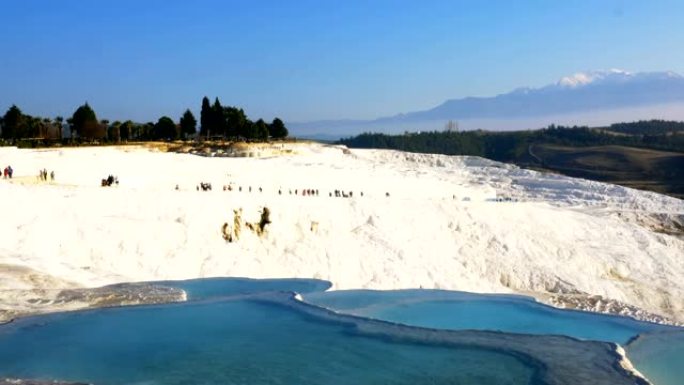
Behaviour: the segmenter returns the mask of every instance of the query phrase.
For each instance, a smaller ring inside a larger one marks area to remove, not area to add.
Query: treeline
[[[368,148],[391,149],[423,153],[434,153],[450,155],[468,155],[481,156],[500,161],[522,161],[528,154],[528,147],[532,144],[552,144],[581,147],[607,145],[618,145],[679,152],[684,152],[684,123],[655,120],[630,123],[621,123],[601,128],[591,128],[584,126],[567,127],[554,125],[538,130],[508,132],[470,131],[457,132],[453,131],[436,131],[390,135],[371,133],[366,133],[353,137],[340,140],[339,143],[355,148]]]
[[[270,124],[261,119],[254,122],[249,120],[243,110],[236,107],[222,107],[217,97],[213,106],[209,106],[209,99],[205,97],[202,102],[200,133],[197,134],[197,120],[189,109],[184,112],[177,123],[171,117],[163,116],[156,122],[138,123],[130,121],[120,121],[98,120],[96,113],[87,102],[75,110],[72,116],[66,119],[61,116],[50,118],[37,117],[25,114],[15,105],[11,106],[0,119],[0,136],[5,143],[22,144],[31,143],[48,144],[55,141],[68,142],[119,142],[131,140],[137,141],[218,138],[237,140],[265,141],[271,139],[281,139],[288,136],[288,131],[281,119],[275,118]]]
[[[610,131],[634,135],[670,135],[678,133],[684,133],[684,122],[657,120],[651,120],[649,121],[643,121],[624,123],[618,123],[612,124],[609,128]]]
[[[229,106],[222,106],[218,98],[216,98],[212,106],[208,98],[204,97],[202,101],[201,114],[201,125],[200,136],[204,137],[241,138],[261,140],[266,140],[270,138],[280,139],[288,136],[288,131],[282,120],[276,118],[269,124],[260,119],[255,122],[250,121],[241,108]]]

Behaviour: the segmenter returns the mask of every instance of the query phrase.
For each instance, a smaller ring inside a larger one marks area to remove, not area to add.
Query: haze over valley
[[[506,93],[490,97],[469,97],[448,100],[432,109],[404,113],[370,120],[347,119],[289,123],[295,133],[301,136],[322,139],[337,139],[367,132],[377,132],[393,134],[408,132],[439,130],[444,130],[448,121],[455,121],[457,129],[468,130],[482,129],[496,131],[526,130],[542,128],[552,124],[570,126],[606,126],[612,123],[654,119],[675,120],[684,120],[684,77],[674,72],[644,72],[634,73],[622,70],[613,69],[577,73],[560,79],[555,83],[539,88],[522,87]]]

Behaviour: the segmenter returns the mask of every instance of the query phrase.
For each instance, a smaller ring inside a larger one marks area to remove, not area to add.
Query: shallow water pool
[[[648,334],[627,347],[638,368],[657,381],[656,385],[679,385],[683,375],[684,337],[666,339],[657,333],[682,333],[680,329],[639,322],[628,318],[554,309],[525,297],[505,295],[486,295],[434,290],[371,291],[365,290],[324,292],[331,284],[320,280],[291,279],[257,280],[238,278],[217,278],[197,280],[156,282],[186,290],[189,302],[162,305],[113,308],[26,318],[0,327],[0,377],[36,378],[84,381],[100,384],[510,384],[533,384],[538,380],[535,363],[505,348],[503,341],[512,335],[494,334],[486,345],[447,345],[429,338],[419,343],[361,333],[347,318],[313,316],[303,308],[314,308],[289,299],[288,304],[263,301],[258,293],[295,291],[303,294],[305,301],[344,313],[433,329],[477,329],[529,334],[558,334],[583,339],[624,343],[637,334]],[[528,346],[543,346],[554,338],[524,337],[535,342]],[[564,350],[555,362],[570,362],[573,373],[575,368]],[[277,298],[292,298],[284,293]]]
[[[345,313],[415,326],[454,330],[496,330],[505,332],[529,334],[549,334],[564,335],[582,339],[612,342],[624,344],[637,334],[674,329],[669,327],[634,320],[629,318],[591,313],[556,309],[536,302],[529,298],[507,295],[486,295],[434,290],[409,290],[387,291],[349,290],[305,294],[304,298],[307,302]]]
[[[25,319],[0,328],[0,376],[87,381],[99,384],[395,384],[529,384],[534,370],[512,356],[482,349],[455,348],[392,342],[360,336],[345,325],[318,321],[285,307],[246,300],[226,300],[155,306],[129,307],[70,313]]]
[[[684,384],[684,331],[674,332],[658,333],[641,337],[627,346],[627,354],[637,369],[647,376],[655,385],[679,385]]]

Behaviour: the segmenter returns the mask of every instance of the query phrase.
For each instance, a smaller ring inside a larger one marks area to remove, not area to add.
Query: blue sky
[[[433,107],[446,99],[499,94],[521,86],[542,86],[566,75],[585,70],[619,68],[635,71],[671,70],[684,74],[684,28],[681,23],[684,7],[683,1],[621,1],[617,0],[531,1],[327,0],[255,1],[185,0],[21,0],[0,3],[0,110],[16,104],[26,113],[43,116],[70,115],[77,106],[87,100],[102,119],[152,121],[165,114],[177,119],[186,107],[198,112],[202,96],[219,97],[223,104],[242,106],[251,118],[278,116],[288,121],[348,118],[371,118]]]

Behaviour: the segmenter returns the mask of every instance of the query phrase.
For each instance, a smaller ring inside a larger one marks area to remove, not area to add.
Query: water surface
[[[625,344],[637,334],[674,329],[670,327],[637,321],[631,318],[576,311],[563,310],[540,304],[529,298],[509,295],[487,295],[435,290],[409,290],[387,291],[349,290],[305,294],[304,298],[307,302],[345,313],[415,326],[454,330],[494,330],[515,333],[564,335],[582,339],[612,342]]]
[[[528,384],[534,382],[534,369],[501,350],[498,342],[488,347],[472,348],[402,342],[360,335],[348,322],[324,320],[296,309],[307,305],[291,307],[261,302],[254,293],[293,291],[303,293],[306,301],[342,312],[415,326],[452,330],[475,329],[530,334],[555,334],[623,344],[637,334],[649,334],[628,346],[628,353],[638,368],[660,385],[680,385],[684,374],[684,332],[680,329],[640,322],[627,318],[555,309],[521,296],[475,294],[435,290],[371,291],[363,290],[323,292],[331,286],[327,281],[298,279],[257,280],[238,278],[216,278],[196,280],[156,282],[186,290],[189,302],[184,303],[104,309],[27,318],[0,327],[0,377],[42,378],[92,382],[98,384],[363,384]]]
[[[676,332],[658,333],[641,337],[627,346],[627,354],[630,359],[638,370],[640,371],[656,385],[680,385],[684,384],[684,331]]]
[[[179,304],[105,309],[93,311],[68,313],[24,319],[0,328],[0,377],[42,378],[92,382],[100,385],[129,384],[393,384],[461,384],[465,385],[510,384],[530,384],[534,371],[512,356],[482,349],[455,348],[392,342],[357,335],[348,326],[316,320],[285,307],[246,300],[218,300]]]
[[[200,300],[230,296],[276,291],[289,291],[304,294],[315,292],[322,292],[331,288],[331,283],[327,281],[312,279],[261,279],[239,278],[204,278],[202,279],[196,279],[172,281],[161,281],[152,283],[179,288],[187,292],[188,300]]]

